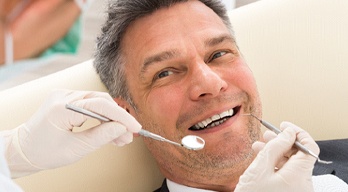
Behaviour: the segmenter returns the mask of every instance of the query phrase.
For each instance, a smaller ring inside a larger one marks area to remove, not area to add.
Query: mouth
[[[214,115],[194,125],[189,128],[189,130],[194,131],[199,131],[211,128],[218,126],[222,124],[229,119],[237,114],[240,110],[241,106],[237,106],[237,107],[230,109],[219,114]]]

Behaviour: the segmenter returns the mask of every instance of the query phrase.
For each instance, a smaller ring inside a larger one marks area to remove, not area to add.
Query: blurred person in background
[[[82,11],[87,7],[88,1],[86,0],[10,0],[0,0],[0,66],[6,64],[10,64],[18,60],[30,58],[41,57],[46,55],[50,55],[57,52],[72,53],[76,52],[79,41],[79,36],[80,26],[79,17]]]

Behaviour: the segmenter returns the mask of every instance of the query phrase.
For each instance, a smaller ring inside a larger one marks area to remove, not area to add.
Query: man
[[[187,186],[191,191],[195,188],[219,191],[234,191],[240,177],[253,160],[255,155],[251,147],[253,143],[261,138],[260,124],[254,119],[243,114],[250,113],[261,118],[261,103],[253,75],[240,53],[223,5],[217,0],[201,0],[177,1],[171,0],[146,1],[142,0],[130,1],[125,0],[112,3],[109,7],[108,18],[102,29],[102,33],[98,40],[95,66],[102,80],[118,104],[124,108],[139,121],[143,128],[163,136],[174,141],[179,141],[183,136],[191,134],[197,135],[205,139],[206,145],[204,149],[199,151],[191,151],[175,146],[144,138],[145,143],[157,162],[161,171],[171,186]],[[310,142],[312,149],[318,150],[314,142]],[[163,191],[168,191],[164,186]]]

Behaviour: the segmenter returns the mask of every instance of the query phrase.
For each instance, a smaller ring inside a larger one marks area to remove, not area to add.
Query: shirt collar
[[[194,188],[182,185],[174,182],[168,179],[166,179],[167,185],[168,188],[170,192],[214,192],[214,191],[202,189]]]

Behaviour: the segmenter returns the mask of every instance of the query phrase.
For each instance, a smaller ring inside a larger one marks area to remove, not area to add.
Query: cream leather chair
[[[348,0],[261,0],[232,11],[230,17],[235,30],[238,44],[256,78],[263,103],[263,118],[276,125],[285,120],[290,121],[304,128],[317,140],[325,139],[348,138],[348,123],[346,119],[348,106]]]
[[[348,123],[345,119],[348,107],[348,32],[348,0],[260,0],[258,2],[232,11],[230,17],[236,33],[239,46],[256,77],[263,103],[264,113],[264,119],[277,125],[283,120],[288,120],[297,124],[312,134],[315,139],[332,139],[348,137]],[[48,191],[53,192],[80,191],[89,192],[104,192],[151,191],[160,186],[163,178],[159,172],[154,161],[143,144],[139,137],[130,145],[120,148],[108,145],[88,156],[79,162],[69,166],[53,170],[46,171],[16,180],[26,192]],[[106,91],[100,82],[91,65],[91,60],[62,71],[8,90],[0,92],[1,129],[9,129],[15,127],[30,117],[50,91],[55,88],[86,90]]]

